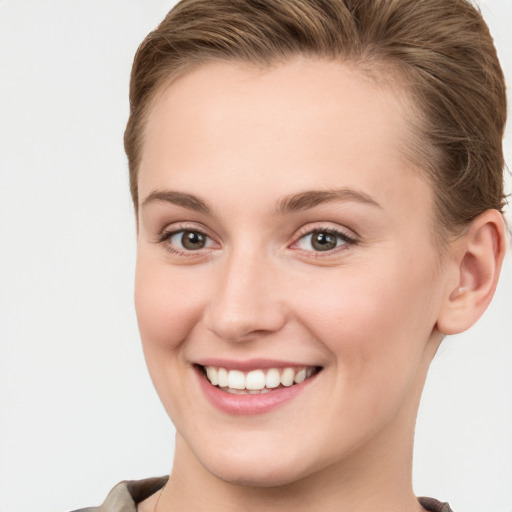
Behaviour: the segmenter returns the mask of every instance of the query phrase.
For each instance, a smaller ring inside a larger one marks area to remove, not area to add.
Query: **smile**
[[[319,371],[319,367],[296,367],[257,369],[246,372],[239,370],[210,366],[203,366],[202,369],[208,380],[212,385],[223,391],[233,394],[265,394],[281,388],[286,388],[303,382]]]

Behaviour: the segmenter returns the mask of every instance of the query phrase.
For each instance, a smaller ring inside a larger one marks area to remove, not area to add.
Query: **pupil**
[[[322,251],[326,251],[335,248],[337,243],[336,236],[329,233],[322,232],[314,234],[312,238],[312,246],[317,250]]]
[[[184,248],[191,250],[195,250],[200,249],[204,247],[206,242],[205,237],[201,234],[196,232],[192,232],[188,231],[183,234],[181,241]]]

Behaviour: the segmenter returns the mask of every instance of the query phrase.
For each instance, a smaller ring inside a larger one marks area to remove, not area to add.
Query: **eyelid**
[[[167,235],[171,233],[176,233],[182,231],[196,231],[201,233],[215,240],[215,235],[213,235],[210,229],[203,224],[199,222],[191,221],[177,221],[165,224],[163,228],[160,229],[159,228],[155,238],[159,239],[159,238]]]

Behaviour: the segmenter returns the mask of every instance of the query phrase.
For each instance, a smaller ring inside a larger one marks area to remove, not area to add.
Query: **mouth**
[[[271,393],[284,388],[290,388],[304,382],[320,372],[321,367],[316,366],[312,366],[254,369],[250,371],[244,371],[236,369],[229,369],[221,367],[196,365],[204,375],[209,383],[213,386],[224,392],[239,395],[258,395]]]

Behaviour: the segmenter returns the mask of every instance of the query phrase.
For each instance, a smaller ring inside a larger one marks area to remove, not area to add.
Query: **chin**
[[[205,465],[206,469],[213,475],[224,482],[235,485],[259,488],[279,487],[291,484],[303,478],[307,472],[302,472],[300,468],[293,467],[293,464],[279,463],[275,461],[266,461],[262,464],[253,461],[221,460],[216,459],[213,465]]]
[[[252,487],[276,487],[285,486],[298,481],[319,470],[321,468],[308,466],[308,453],[304,454],[300,448],[293,442],[293,446],[284,447],[283,442],[275,443],[269,442],[265,444],[255,442],[254,444],[243,443],[243,447],[236,443],[227,444],[223,443],[211,444],[208,450],[203,449],[195,450],[195,457],[210,474],[224,482],[236,485]]]

